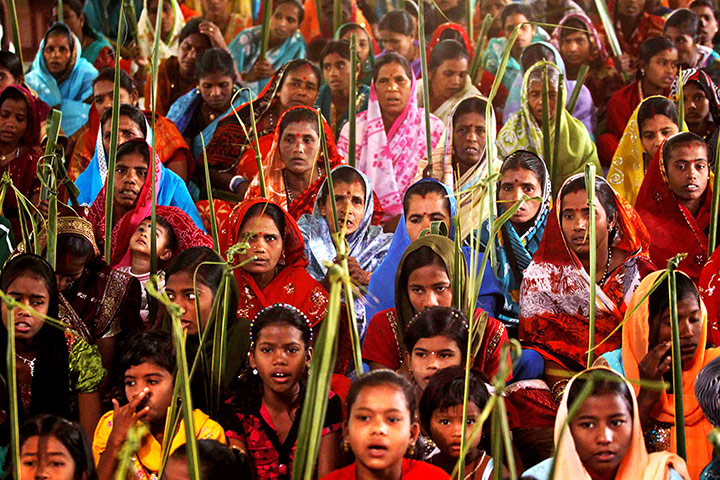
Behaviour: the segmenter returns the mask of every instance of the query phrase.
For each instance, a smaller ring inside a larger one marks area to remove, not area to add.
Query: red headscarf
[[[437,27],[433,33],[431,40],[427,48],[427,57],[430,58],[433,49],[441,40],[442,35],[445,31],[450,30],[457,32],[463,39],[462,43],[464,44],[471,61],[473,56],[473,46],[465,29],[457,23],[447,22]]]
[[[35,98],[28,89],[20,85],[9,85],[0,92],[0,106],[7,97],[9,93],[13,90],[22,95],[26,102],[28,111],[27,114],[27,127],[21,141],[26,147],[31,147],[38,146],[41,140],[40,136],[42,119],[41,104],[39,99]]]

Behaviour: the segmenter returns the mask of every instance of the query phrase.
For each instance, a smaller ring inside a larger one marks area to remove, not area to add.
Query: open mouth
[[[380,457],[384,456],[387,452],[388,450],[387,446],[379,444],[372,444],[374,445],[369,445],[367,449],[370,456],[373,457]]]
[[[187,330],[192,324],[193,323],[187,320],[182,320],[181,318],[181,327],[183,330]]]
[[[19,322],[15,322],[15,328],[16,332],[21,333],[28,333],[30,330],[30,324],[24,321],[17,321]]]
[[[291,376],[290,373],[286,372],[278,371],[280,372],[275,372],[271,374],[271,378],[277,383],[282,383],[280,384],[286,383],[289,381]]]

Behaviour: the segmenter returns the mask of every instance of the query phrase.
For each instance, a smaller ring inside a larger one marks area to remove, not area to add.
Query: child
[[[111,480],[114,476],[118,461],[118,455],[130,428],[138,422],[143,422],[150,430],[142,440],[142,446],[132,461],[131,471],[135,478],[149,479],[158,472],[161,461],[161,449],[167,412],[172,402],[176,361],[175,352],[170,335],[162,331],[152,330],[139,333],[129,339],[123,350],[119,368],[123,373],[125,393],[128,403],[122,407],[113,399],[114,409],[102,417],[95,431],[92,447],[100,480]],[[196,409],[192,412],[197,439],[213,439],[224,443],[226,439],[221,427],[200,410]],[[185,428],[182,420],[172,440],[171,453],[185,442]]]
[[[461,441],[465,372],[462,367],[450,367],[438,372],[429,382],[420,400],[419,408],[421,425],[435,443],[440,451],[429,459],[430,463],[440,467],[448,473],[452,472],[459,458]],[[494,460],[478,447],[482,436],[478,435],[470,445],[465,457],[465,471],[464,478],[468,480],[489,479],[494,469]],[[469,438],[477,420],[489,399],[489,393],[485,385],[476,373],[471,371],[468,388],[466,439]],[[504,478],[507,474],[506,469],[501,465]]]
[[[307,372],[312,356],[312,334],[308,318],[296,308],[285,304],[277,304],[266,308],[258,313],[251,325],[251,345],[249,355],[249,368],[236,387],[236,394],[229,403],[234,413],[227,419],[228,435],[231,446],[249,454],[254,459],[256,479],[289,479],[300,420],[300,411],[304,397]],[[331,392],[324,424],[318,459],[318,477],[322,477],[338,467],[340,455],[340,430],[342,414],[340,398]]]
[[[200,480],[232,479],[252,478],[251,467],[237,451],[213,440],[199,440],[197,443],[199,459]],[[186,447],[184,444],[174,452],[167,462],[162,479],[169,480],[190,479]]]
[[[430,480],[436,479],[445,480],[451,478],[438,467],[405,457],[412,457],[421,428],[415,420],[417,409],[413,386],[401,376],[389,370],[381,369],[362,375],[351,387],[346,401],[348,416],[344,428],[344,448],[353,452],[357,460],[351,465],[336,471],[324,478],[324,480],[335,480],[361,478],[383,478],[389,480],[411,480],[415,479]]]

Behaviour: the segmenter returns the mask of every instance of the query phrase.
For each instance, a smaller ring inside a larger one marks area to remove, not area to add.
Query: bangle
[[[228,187],[231,192],[235,193],[240,184],[247,181],[242,175],[236,175],[231,179],[229,183],[229,187]]]

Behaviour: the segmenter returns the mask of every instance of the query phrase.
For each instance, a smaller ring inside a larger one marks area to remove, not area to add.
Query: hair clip
[[[303,318],[309,330],[310,334],[310,344],[313,340],[313,329],[310,321],[308,317],[300,310],[294,306],[289,304],[283,303],[277,303],[270,306],[263,308],[255,317],[250,324],[250,348],[252,349],[254,345],[255,340],[253,334],[254,327],[257,320],[261,315],[265,314],[266,311],[277,308],[282,308],[290,311],[294,313]]]

